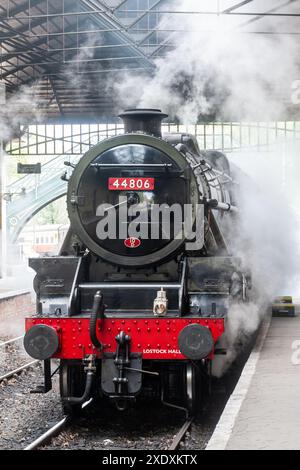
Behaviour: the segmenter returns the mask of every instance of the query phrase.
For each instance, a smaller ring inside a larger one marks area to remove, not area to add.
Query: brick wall
[[[0,298],[0,321],[14,317],[24,317],[31,314],[35,312],[35,302],[30,293],[25,293],[19,294],[15,293],[17,294],[4,298]]]

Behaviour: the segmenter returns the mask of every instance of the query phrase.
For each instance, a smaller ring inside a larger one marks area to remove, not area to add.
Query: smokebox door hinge
[[[73,206],[78,205],[76,206],[80,206],[84,205],[85,200],[85,196],[81,196],[77,195],[74,193],[72,193],[70,200],[70,201]]]

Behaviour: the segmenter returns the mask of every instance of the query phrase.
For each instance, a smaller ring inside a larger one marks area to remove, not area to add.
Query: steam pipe
[[[93,345],[98,349],[103,349],[103,347],[102,343],[98,340],[96,332],[97,319],[100,318],[104,319],[104,311],[105,307],[103,303],[103,294],[98,290],[94,296],[94,300],[93,307],[90,319],[90,338],[92,342]]]
[[[89,370],[87,373],[86,383],[84,392],[82,396],[80,397],[65,397],[64,400],[65,402],[75,404],[81,404],[89,400],[90,396],[91,389],[94,375],[94,371]]]
[[[220,202],[215,199],[212,199],[207,201],[208,206],[212,209],[217,210],[229,212],[235,212],[235,213],[239,212],[239,210],[236,206],[229,204],[231,203],[226,203]]]

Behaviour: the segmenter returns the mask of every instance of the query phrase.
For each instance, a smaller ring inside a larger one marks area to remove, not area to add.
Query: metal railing
[[[69,171],[64,164],[65,160],[76,165],[84,152],[101,140],[123,133],[123,126],[105,124],[68,126],[69,134],[60,130],[58,139],[63,139],[63,147],[65,151],[55,156],[42,165],[41,175],[26,175],[17,179],[7,187],[7,226],[13,240],[28,220],[37,212],[51,202],[66,193],[67,187],[66,182],[61,180],[62,173]],[[163,132],[184,132],[196,135],[200,148],[220,150],[229,153],[242,151],[265,151],[268,147],[277,143],[300,139],[300,122],[296,121],[260,123],[223,123],[215,122],[198,124],[194,126],[184,126],[177,124],[163,124]],[[18,147],[15,143],[12,147],[12,156],[17,154],[19,159],[33,147],[38,151],[37,140],[41,145],[41,138],[45,145],[52,139],[53,148],[55,148],[56,133],[53,125],[44,126],[45,134],[40,134],[41,129],[36,126],[30,126],[26,132],[31,136],[27,146],[22,145]],[[83,132],[78,134],[80,127]],[[35,129],[38,134],[33,134]],[[22,138],[24,144],[24,133]],[[35,157],[40,154],[36,153]]]
[[[279,139],[300,139],[300,121],[278,121],[276,122],[210,122],[189,126],[169,123],[163,124],[163,132],[171,132],[190,133],[196,136],[201,149],[213,149],[228,152],[248,149],[263,150],[274,143]],[[81,155],[98,141],[123,133],[123,126],[118,124],[108,124],[75,124],[69,125],[65,124],[47,125],[32,125],[22,132],[22,136],[8,143],[5,151],[19,159],[23,157],[39,157],[63,155]]]

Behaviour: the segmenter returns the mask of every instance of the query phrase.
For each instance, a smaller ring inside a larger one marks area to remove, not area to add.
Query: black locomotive
[[[102,141],[86,153],[75,168],[68,183],[67,203],[71,226],[58,256],[30,259],[30,265],[36,272],[34,286],[37,296],[37,314],[26,320],[25,348],[31,356],[45,361],[45,392],[51,387],[49,362],[52,357],[60,360],[60,389],[64,409],[69,412],[80,407],[83,402],[94,396],[112,399],[121,410],[140,395],[159,396],[164,403],[194,412],[200,399],[202,374],[210,375],[211,362],[218,351],[218,341],[224,333],[232,301],[247,301],[247,276],[242,271],[231,242],[232,227],[238,224],[239,213],[235,203],[234,184],[229,163],[224,154],[214,151],[201,151],[194,136],[187,134],[161,134],[161,121],[168,116],[157,110],[127,110],[121,116],[125,126],[125,134]]]

